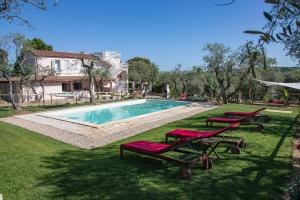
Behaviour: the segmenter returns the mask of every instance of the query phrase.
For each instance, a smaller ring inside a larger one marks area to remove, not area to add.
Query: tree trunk
[[[95,100],[93,88],[94,84],[94,80],[91,73],[91,69],[90,71],[89,78],[89,89],[90,99],[90,103],[94,103]]]
[[[144,82],[142,80],[140,88],[140,97],[144,97],[143,90],[144,86]]]
[[[45,95],[45,90],[43,82],[43,80],[42,80],[39,82],[42,89],[42,95],[43,105],[45,105],[45,97],[44,99]],[[39,99],[39,101],[40,101],[40,100]]]
[[[250,80],[248,94],[250,102],[251,103],[253,103],[252,100],[253,99],[252,96],[253,95],[252,92],[253,94],[252,89],[253,89],[252,85],[252,81]]]
[[[223,91],[222,93],[222,99],[224,104],[227,104],[228,103],[228,99],[225,93]]]
[[[31,80],[30,85],[30,86],[34,94],[35,102],[35,103],[39,102],[38,94],[35,87],[33,82]]]
[[[19,99],[17,96],[15,99],[15,96],[13,92],[13,83],[8,77],[7,79],[9,83],[9,93],[13,109],[19,112],[20,111],[22,110]]]

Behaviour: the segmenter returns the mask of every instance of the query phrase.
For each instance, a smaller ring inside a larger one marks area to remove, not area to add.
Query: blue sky
[[[235,4],[225,7],[217,7],[214,3],[226,2],[226,0],[84,0],[59,0],[59,5],[46,11],[40,11],[30,8],[26,9],[23,16],[31,22],[34,29],[4,22],[0,22],[0,26],[5,28],[0,30],[0,34],[16,31],[24,34],[29,38],[36,37],[41,38],[54,47],[57,51],[80,52],[80,51],[91,52],[109,50],[116,50],[122,52],[122,60],[126,60],[135,56],[141,56],[149,58],[159,66],[161,70],[170,70],[180,63],[185,68],[202,64],[202,56],[206,53],[201,50],[206,43],[219,42],[235,49],[248,40],[257,40],[255,36],[244,34],[243,31],[247,29],[259,29],[265,25],[266,21],[261,13],[271,8],[260,0],[238,0]],[[296,63],[286,56],[282,46],[277,44],[268,45],[268,55],[276,58],[280,66],[295,66]]]

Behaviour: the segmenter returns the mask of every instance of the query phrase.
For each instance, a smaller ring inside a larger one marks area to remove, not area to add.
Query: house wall
[[[37,57],[29,60],[33,64],[38,66],[38,69],[45,68],[51,68],[55,70],[55,76],[84,76],[82,64],[80,59],[72,58],[74,59],[67,58],[45,57]],[[105,67],[110,71],[114,71],[114,68],[123,68],[127,66],[125,63],[121,62],[120,56],[120,52],[112,52],[106,51],[108,52],[95,53],[96,56],[101,60],[111,63],[114,66],[100,66]],[[116,77],[118,80],[113,81],[112,85],[115,91],[121,91],[126,92],[128,87],[123,85],[128,84],[128,71],[126,70],[117,76],[111,77],[112,78]],[[61,88],[53,90],[50,86],[49,88],[45,86],[45,93],[55,93],[62,92],[61,83],[56,83]],[[88,82],[83,82],[83,88],[88,88]],[[54,61],[58,61],[60,64],[60,71],[55,62]],[[106,84],[105,83],[107,91],[110,87],[110,85]],[[37,89],[38,93],[40,93],[38,87]],[[122,86],[117,86],[122,83]],[[100,67],[99,65],[95,67]]]
[[[51,93],[62,93],[62,83],[44,83],[45,93],[45,97],[44,95],[45,100],[50,100],[51,98]],[[32,88],[28,87],[24,87],[23,90],[23,94],[25,95],[32,96],[31,99],[34,100],[34,94],[32,90]],[[35,88],[38,94],[42,94],[42,88],[38,83],[37,85],[36,83]],[[64,98],[52,96],[52,99],[62,99]]]
[[[83,76],[82,70],[83,68],[82,67],[81,60],[77,59],[61,58],[42,57],[38,57],[40,58],[36,58],[37,63],[39,67],[39,68],[44,67],[48,68],[52,68],[56,71],[56,75],[63,76]],[[60,63],[60,70],[59,72],[59,68],[56,67],[55,61],[59,61]]]
[[[9,84],[5,82],[1,82],[0,85],[0,99],[2,99],[6,101],[9,101],[10,99],[9,95],[8,97],[9,91]]]

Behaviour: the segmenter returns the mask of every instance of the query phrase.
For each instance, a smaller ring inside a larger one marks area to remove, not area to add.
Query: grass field
[[[194,169],[192,182],[180,179],[180,171],[179,167],[151,158],[132,153],[125,153],[124,161],[119,159],[119,144],[136,140],[145,140],[163,142],[165,132],[176,128],[205,129],[204,122],[208,116],[221,116],[224,111],[233,110],[246,111],[255,110],[258,106],[240,105],[231,104],[183,120],[177,121],[124,140],[93,150],[84,150],[70,146],[43,136],[9,124],[0,123],[0,193],[6,199],[113,199],[123,200],[130,199],[178,199],[182,200],[189,199],[279,199],[288,189],[288,176],[291,170],[292,137],[298,116],[298,108],[289,108],[293,110],[293,114],[267,113],[271,116],[271,120],[262,131],[258,132],[250,126],[242,126],[234,131],[234,135],[244,137],[248,145],[239,155],[223,152],[224,148],[220,148],[222,159],[214,161],[214,168],[205,172],[199,166]]]

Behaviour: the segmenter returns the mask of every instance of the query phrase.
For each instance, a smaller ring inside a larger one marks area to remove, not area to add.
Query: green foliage
[[[156,80],[159,70],[156,64],[152,63],[149,59],[140,57],[136,57],[127,61],[129,66],[128,67],[129,79],[130,81],[134,81],[139,83],[144,82],[152,82]]]
[[[98,69],[93,69],[93,73],[92,71],[93,77],[95,81],[96,88],[98,92],[103,91],[104,81],[108,79],[110,77],[110,73],[107,68],[96,68]]]
[[[265,95],[263,98],[264,103],[267,105],[269,104],[269,101],[273,98],[269,95]]]
[[[289,94],[287,89],[283,88],[283,89],[282,93],[281,98],[284,102],[284,106],[288,106],[289,100]]]
[[[33,49],[38,50],[42,50],[53,51],[53,47],[52,46],[47,44],[41,39],[37,38],[33,38],[32,40],[27,40],[29,46]]]
[[[260,36],[259,41],[259,46],[263,45],[263,43],[268,43],[272,41],[275,42],[279,42],[284,44],[287,50],[289,55],[299,60],[300,64],[300,53],[299,55],[300,47],[300,33],[299,29],[300,25],[300,0],[266,0],[265,2],[271,5],[272,7],[271,11],[263,13],[268,22],[266,27],[264,27],[263,31],[252,30],[250,31],[245,31],[245,33],[251,34],[255,34]]]
[[[45,10],[49,7],[48,3],[52,1],[44,0],[2,0],[0,6],[0,19],[8,21],[10,23],[12,23],[16,21],[28,26],[31,27],[31,25],[29,21],[22,16],[23,13],[25,9],[31,7],[35,8],[39,10]],[[53,6],[57,6],[57,0],[53,0]]]

